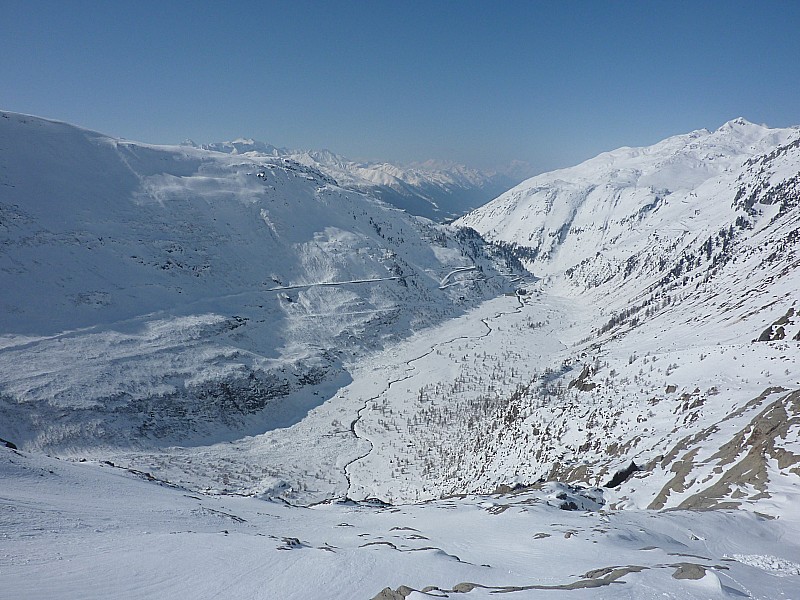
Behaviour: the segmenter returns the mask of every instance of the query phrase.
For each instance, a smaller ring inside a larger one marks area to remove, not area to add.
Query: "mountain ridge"
[[[484,298],[513,288],[514,261],[468,232],[457,232],[390,207],[373,198],[345,190],[319,171],[284,158],[233,156],[193,148],[136,144],[64,124],[3,112],[0,129],[7,147],[2,156],[3,189],[0,198],[0,281],[5,291],[2,301],[0,359],[0,401],[6,438],[16,438],[20,446],[119,444],[145,445],[214,435],[217,419],[227,431],[287,423],[321,401],[347,378],[347,363],[410,332],[464,311]],[[441,284],[452,275],[453,286]]]
[[[668,139],[646,148],[625,148],[603,154],[576,167],[532,178],[457,222],[513,249],[545,282],[550,291],[580,303],[591,318],[582,325],[583,337],[571,339],[571,351],[554,382],[540,375],[539,382],[521,382],[525,389],[494,420],[530,415],[518,425],[496,435],[493,462],[528,452],[542,461],[542,443],[553,447],[541,470],[528,474],[594,485],[632,461],[644,469],[634,473],[624,502],[635,502],[641,508],[739,506],[770,495],[768,481],[779,481],[786,475],[770,471],[768,457],[782,455],[781,445],[798,443],[793,435],[757,448],[756,440],[716,438],[725,421],[751,414],[740,428],[761,428],[768,415],[779,413],[792,424],[798,417],[794,399],[800,382],[796,377],[800,325],[796,318],[800,272],[795,250],[800,234],[800,128],[772,130],[737,118],[713,132],[701,130]],[[761,496],[743,486],[742,473],[731,466],[746,458],[755,461]],[[546,427],[557,432],[549,444],[541,439],[522,450],[518,439]],[[546,409],[556,397],[564,409],[554,420]],[[598,427],[596,406],[616,418]],[[647,437],[637,432],[650,430],[654,419],[672,421],[671,428],[657,425]],[[671,417],[655,408],[674,401]],[[674,378],[679,371],[686,373],[679,384]],[[683,439],[666,441],[683,430]],[[625,423],[627,414],[637,415],[634,422]],[[676,476],[683,468],[694,475]],[[702,476],[694,472],[716,466]]]
[[[256,156],[262,155],[286,158],[316,169],[331,177],[344,187],[377,197],[392,205],[414,214],[440,221],[450,220],[463,214],[514,184],[526,167],[520,164],[511,165],[506,172],[495,171],[487,172],[450,161],[430,160],[403,165],[394,164],[386,161],[354,161],[328,150],[294,150],[287,148],[280,148],[248,138],[239,138],[231,142],[222,142],[197,145],[190,141],[189,145],[218,152]]]
[[[646,229],[666,231],[663,223],[651,225],[642,217],[652,216],[668,203],[673,221],[688,223],[705,209],[696,189],[706,183],[706,190],[713,185],[713,179],[730,180],[728,174],[739,168],[742,163],[768,149],[790,142],[800,136],[800,130],[793,128],[772,130],[737,118],[723,125],[714,132],[702,130],[671,137],[651,146],[639,148],[623,148],[602,154],[576,166],[536,176],[516,186],[486,205],[459,219],[455,224],[472,227],[493,239],[526,248],[529,255],[536,255],[532,262],[533,267],[547,273],[573,268],[599,251],[611,251],[614,245],[613,238],[627,233],[634,222]],[[682,211],[675,204],[683,204],[687,208]],[[630,254],[630,250],[620,250],[621,255]]]
[[[138,144],[30,117],[0,112],[0,471],[8,548],[0,582],[13,596],[45,598],[57,595],[194,598],[213,590],[280,597],[385,598],[462,595],[537,598],[572,589],[588,597],[774,598],[798,590],[800,451],[800,139],[797,130],[770,130],[738,120],[719,130],[674,136],[650,148],[615,150],[570,170],[537,176],[451,226],[437,224],[341,186],[324,171],[288,158]],[[233,559],[234,568],[218,569],[220,554]]]

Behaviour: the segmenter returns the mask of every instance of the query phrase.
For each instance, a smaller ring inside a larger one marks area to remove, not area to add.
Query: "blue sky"
[[[653,143],[667,136],[704,127],[712,129],[737,116],[773,126],[800,125],[800,2],[601,2],[497,2],[375,1],[193,2],[163,1],[40,2],[0,0],[0,108],[68,121],[113,135],[153,143],[176,143],[188,138],[208,143],[247,135],[283,147],[329,149],[353,158],[404,161],[440,158],[488,168],[515,160],[529,161],[536,171],[571,165],[607,149]]]

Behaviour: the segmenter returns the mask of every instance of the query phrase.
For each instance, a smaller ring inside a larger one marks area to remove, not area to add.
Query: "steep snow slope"
[[[252,156],[267,156],[282,157],[315,169],[331,177],[342,187],[367,193],[409,213],[440,221],[455,218],[484,203],[510,187],[522,178],[515,175],[520,169],[509,168],[508,173],[484,172],[455,163],[442,161],[428,161],[405,166],[400,166],[385,162],[357,162],[338,155],[328,150],[316,151],[291,150],[286,148],[279,148],[251,139],[239,139],[232,142],[204,144],[203,148],[219,152]]]
[[[64,124],[11,113],[0,114],[0,286],[3,290],[0,320],[0,435],[24,447],[66,451],[95,446],[147,447],[230,439],[294,423],[350,379],[346,369],[369,349],[378,348],[509,289],[508,265],[471,232],[457,232],[411,216],[363,195],[344,190],[322,173],[286,159],[229,155],[190,148],[148,146],[110,138]]]
[[[457,224],[471,227],[492,238],[523,247],[536,274],[555,274],[587,265],[586,283],[590,285],[612,277],[624,270],[629,257],[651,248],[658,254],[679,250],[735,221],[738,207],[732,201],[739,185],[736,181],[744,161],[799,138],[798,129],[772,129],[736,119],[711,132],[703,130],[672,137],[652,146],[643,148],[623,148],[602,154],[577,166],[540,175],[524,182],[489,203],[458,220]]]
[[[773,515],[772,501],[800,483],[799,394],[800,331],[797,241],[800,237],[800,130],[772,130],[736,119],[712,133],[702,131],[672,138],[648,148],[617,150],[573,168],[533,178],[459,221],[515,248],[545,280],[541,289],[550,306],[559,305],[560,325],[554,329],[565,347],[544,357],[536,373],[508,373],[508,360],[496,354],[484,364],[483,377],[499,399],[481,420],[491,424],[477,448],[451,460],[450,474],[483,489],[513,477],[526,482],[542,477],[595,485],[609,482],[615,470],[634,464],[639,468],[619,502],[650,508],[748,505]],[[486,398],[471,386],[473,398]]]

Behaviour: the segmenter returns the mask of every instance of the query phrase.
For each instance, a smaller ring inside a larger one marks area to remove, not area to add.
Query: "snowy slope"
[[[282,157],[315,169],[334,179],[338,185],[348,189],[367,193],[409,213],[440,221],[452,219],[484,203],[510,187],[520,180],[510,168],[508,173],[484,172],[451,162],[430,160],[405,166],[400,166],[385,162],[360,162],[351,160],[327,150],[293,150],[281,148],[250,139],[239,139],[231,142],[223,142],[201,145],[204,149],[240,155]]]
[[[246,139],[235,152],[141,145],[34,118],[8,114],[0,118],[2,336],[0,342],[0,438],[20,445],[20,452],[0,447],[0,534],[11,543],[0,559],[0,587],[20,597],[95,597],[110,592],[133,598],[218,596],[308,598],[540,597],[661,598],[792,597],[800,584],[797,501],[800,485],[800,261],[800,129],[773,130],[736,119],[715,132],[698,131],[645,148],[612,151],[579,166],[533,178],[461,220],[461,231],[422,220],[335,184],[328,174],[281,156],[250,155]],[[538,277],[520,278],[512,256],[527,262]]]
[[[481,458],[466,456],[458,467],[464,478],[502,481],[512,468],[527,482],[542,477],[599,485],[633,461],[640,469],[621,502],[649,508],[757,505],[772,515],[771,499],[798,484],[799,360],[800,321],[797,317],[800,283],[796,250],[800,227],[800,130],[773,130],[737,119],[712,132],[701,131],[671,138],[652,147],[609,152],[576,167],[533,178],[459,221],[511,246],[545,279],[543,299],[561,296],[559,336],[565,345],[534,375],[504,376],[505,391],[490,421],[507,423],[482,443]],[[506,362],[497,357],[487,375]]]
[[[647,248],[670,252],[676,245],[684,247],[700,236],[715,232],[724,225],[735,222],[737,214],[730,195],[738,188],[736,180],[745,161],[797,139],[800,135],[799,129],[772,129],[736,118],[713,132],[701,130],[669,138],[653,146],[642,148],[623,148],[602,154],[575,167],[546,173],[525,181],[496,199],[459,220],[458,224],[471,227],[492,238],[524,247],[535,271],[542,274],[559,273],[589,262],[588,269],[596,280],[610,277],[623,268],[627,259]]]
[[[478,238],[421,220],[358,193],[346,191],[320,172],[283,158],[269,160],[182,147],[158,147],[117,140],[68,125],[5,112],[0,118],[0,206],[2,311],[0,315],[0,436],[29,448],[67,449],[101,445],[135,447],[225,439],[293,423],[350,378],[346,368],[367,350],[380,347],[509,289],[508,267]]]
[[[374,504],[341,503],[302,508],[236,496],[207,496],[149,479],[148,474],[130,472],[105,463],[74,463],[0,448],[0,477],[5,485],[0,499],[0,587],[5,597],[30,600],[123,598],[134,600],[157,598],[191,599],[234,598],[420,600],[430,597],[480,599],[502,597],[514,600],[558,597],[649,600],[747,597],[757,599],[792,598],[800,585],[800,551],[796,510],[787,505],[784,519],[770,520],[737,511],[647,513],[635,511],[603,512],[561,511],[559,495],[591,505],[603,492],[554,486],[524,493],[449,499],[425,504],[383,508]]]

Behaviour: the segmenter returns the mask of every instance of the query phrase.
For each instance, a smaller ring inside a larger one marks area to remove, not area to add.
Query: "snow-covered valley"
[[[800,228],[800,129],[772,130],[736,119],[715,132],[692,132],[644,149],[621,149],[575,167],[530,179],[449,227],[415,217],[339,185],[318,170],[286,159],[137,144],[32,117],[3,112],[0,119],[0,326],[0,437],[16,447],[1,448],[0,587],[12,597],[359,598],[487,597],[712,598],[793,598],[800,587],[800,512],[800,318],[797,246]]]

